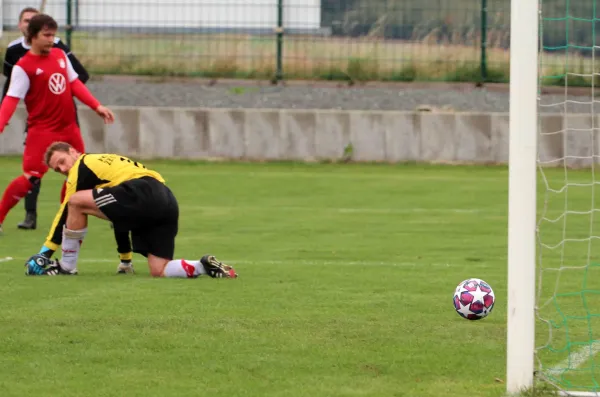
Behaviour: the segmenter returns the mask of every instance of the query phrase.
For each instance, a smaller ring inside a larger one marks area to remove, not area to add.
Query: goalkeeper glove
[[[42,254],[36,254],[28,259],[25,264],[26,270],[25,275],[58,275],[60,272],[60,267],[58,263],[53,261],[44,255]]]

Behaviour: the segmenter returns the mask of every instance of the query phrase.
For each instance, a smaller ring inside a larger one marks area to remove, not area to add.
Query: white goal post
[[[600,2],[593,0],[576,1],[572,0],[511,0],[510,87],[508,231],[508,272],[506,390],[510,396],[538,386],[555,390],[557,395],[576,397],[600,396],[600,292],[600,199],[600,181],[596,175],[600,156],[600,133],[596,99],[600,78],[596,61],[599,41]],[[565,86],[562,94],[542,96],[540,87],[546,83]],[[577,86],[582,87],[581,91],[571,90]]]
[[[538,88],[539,9],[538,0],[511,0],[510,56],[509,187],[508,218],[508,286],[507,347],[507,392],[512,395],[532,387],[534,375],[535,321],[536,229],[536,183],[538,116],[538,106],[537,102]]]

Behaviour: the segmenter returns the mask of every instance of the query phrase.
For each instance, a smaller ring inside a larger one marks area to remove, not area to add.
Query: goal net
[[[534,367],[536,378],[570,396],[600,396],[600,285],[600,169],[597,164],[600,153],[600,117],[595,113],[600,106],[595,97],[595,87],[600,81],[600,65],[595,64],[600,34],[598,11],[600,0],[534,0],[538,5],[538,29],[539,45],[537,75],[537,169],[535,307],[535,324]]]

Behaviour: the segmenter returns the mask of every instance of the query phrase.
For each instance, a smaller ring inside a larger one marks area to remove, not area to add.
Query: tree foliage
[[[481,0],[321,0],[323,25],[331,28],[332,34],[337,36],[382,38],[437,43],[472,45],[480,42],[482,27]],[[589,48],[600,42],[600,25],[596,19],[596,15],[600,15],[600,1],[596,7],[596,0],[544,0],[542,5],[544,21],[541,26],[543,34],[543,46],[555,48],[570,45],[576,50],[586,54],[592,54]],[[488,46],[495,47],[508,48],[510,41],[510,0],[487,0],[487,26]]]

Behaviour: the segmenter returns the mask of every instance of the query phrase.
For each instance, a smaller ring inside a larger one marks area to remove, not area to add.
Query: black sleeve
[[[2,101],[7,94],[10,84],[10,74],[9,74],[5,81],[2,93],[2,99],[1,97]],[[7,66],[5,64],[4,68],[6,71]],[[10,67],[11,73],[12,71],[12,67]]]
[[[13,69],[13,65],[9,50],[7,49],[4,60],[3,69],[3,73],[6,78],[3,89],[2,94],[2,100],[3,100],[7,93],[10,85],[10,81],[11,75]]]
[[[80,81],[85,84],[89,79],[89,75],[87,71],[80,62],[71,51],[69,47],[60,40],[54,45],[58,48],[62,49],[67,55],[75,71],[79,76]]]

